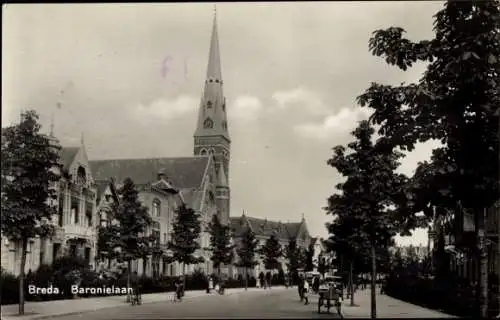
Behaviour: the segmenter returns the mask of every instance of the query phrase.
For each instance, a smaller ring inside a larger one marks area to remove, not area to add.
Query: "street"
[[[316,300],[307,306],[299,301],[296,288],[283,289],[279,287],[266,290],[252,291],[230,295],[209,295],[185,300],[179,303],[170,301],[133,306],[124,304],[124,307],[111,308],[74,315],[50,318],[61,320],[71,320],[79,317],[91,320],[106,319],[132,319],[199,318],[331,318],[337,316],[333,314],[317,314],[316,309]]]
[[[213,294],[187,299],[181,302],[168,301],[144,304],[139,306],[132,306],[124,303],[122,307],[110,308],[73,315],[54,317],[48,319],[69,320],[77,318],[82,318],[94,320],[105,319],[126,319],[211,318],[310,318],[318,319],[323,318],[340,318],[332,308],[331,314],[317,314],[317,296],[310,296],[310,305],[305,305],[299,302],[296,288],[286,288],[279,287],[268,290],[256,290],[220,296]],[[389,318],[393,317],[410,318],[450,318],[451,316],[406,303],[383,295],[377,295],[378,318]],[[342,313],[345,318],[369,318],[369,289],[356,293],[356,307],[348,307],[348,302],[344,300]]]

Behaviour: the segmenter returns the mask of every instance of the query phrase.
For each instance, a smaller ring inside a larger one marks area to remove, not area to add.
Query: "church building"
[[[175,209],[182,202],[202,215],[202,233],[199,240],[201,248],[196,254],[204,258],[205,262],[196,266],[185,266],[188,274],[196,268],[209,273],[213,272],[209,249],[209,235],[206,230],[213,215],[218,214],[223,224],[229,224],[230,206],[229,168],[231,141],[229,137],[226,109],[226,100],[224,96],[216,15],[214,18],[209,53],[207,72],[199,108],[198,118],[194,136],[193,156],[166,158],[146,158],[90,161],[90,166],[96,182],[104,182],[114,180],[118,187],[127,177],[131,178],[140,190],[139,196],[144,205],[148,207],[153,215],[158,215],[158,219],[161,245],[165,247],[171,236]],[[167,275],[178,275],[182,267],[175,263],[169,266],[159,266]],[[151,260],[137,266],[139,272],[149,274],[152,269]]]

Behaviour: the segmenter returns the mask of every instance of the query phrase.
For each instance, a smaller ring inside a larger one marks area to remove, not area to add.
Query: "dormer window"
[[[209,118],[207,118],[204,122],[204,127],[205,129],[209,129],[213,128],[213,121]]]

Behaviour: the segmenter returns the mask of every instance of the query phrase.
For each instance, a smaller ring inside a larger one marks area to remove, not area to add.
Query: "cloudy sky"
[[[337,172],[326,165],[333,146],[350,142],[350,132],[369,112],[358,107],[354,99],[374,81],[389,84],[417,81],[426,65],[419,65],[406,72],[390,67],[368,52],[368,40],[373,30],[393,26],[405,27],[411,40],[432,38],[432,17],[442,6],[442,2],[353,2],[262,3],[231,3],[217,5],[223,75],[232,144],[231,159],[232,217],[245,211],[252,216],[285,221],[298,221],[303,213],[313,235],[326,236],[324,224],[329,218],[322,209],[340,178]],[[213,4],[10,4],[4,6],[2,36],[2,127],[16,121],[22,108],[32,108],[38,110],[46,129],[49,125],[51,112],[55,114],[55,133],[65,145],[77,144],[83,131],[89,157],[93,159],[189,156],[192,152],[196,113],[206,71],[213,11]],[[428,159],[432,145],[421,146],[404,160],[401,171],[410,174],[418,161]],[[402,243],[426,244],[425,232],[417,231],[412,238],[398,239]],[[164,59],[169,59],[169,73],[162,72]]]

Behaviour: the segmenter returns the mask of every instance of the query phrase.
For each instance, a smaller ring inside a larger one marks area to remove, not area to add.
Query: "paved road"
[[[317,306],[315,301],[306,306],[298,301],[297,289],[274,288],[269,290],[253,291],[230,295],[209,295],[185,300],[179,303],[170,301],[133,306],[127,305],[117,308],[111,308],[74,315],[50,318],[49,319],[65,320],[84,319],[95,320],[122,319],[163,319],[174,318],[178,319],[185,318],[257,318],[333,318],[338,317],[334,314],[317,314],[316,310]]]

